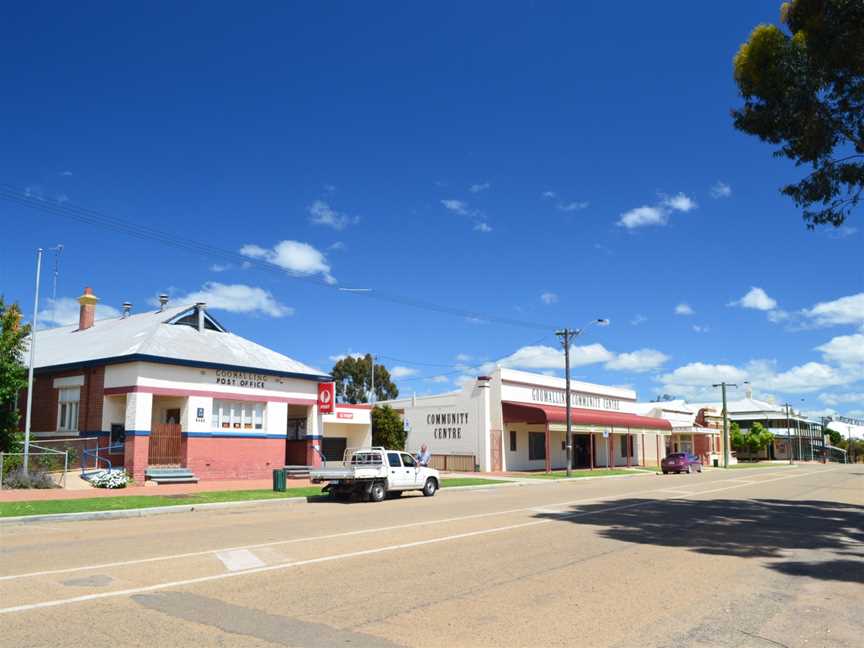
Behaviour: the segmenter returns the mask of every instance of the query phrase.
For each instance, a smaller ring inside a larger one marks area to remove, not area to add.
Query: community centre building
[[[80,298],[79,324],[35,332],[34,384],[31,429],[34,438],[98,437],[106,465],[123,466],[136,480],[143,481],[154,468],[184,468],[199,479],[262,478],[283,465],[320,465],[323,457],[341,460],[345,447],[372,444],[369,406],[328,404],[329,414],[319,410],[319,386],[332,385],[330,375],[227,331],[200,303],[168,307],[168,296],[161,296],[159,309],[133,315],[127,303],[121,316],[95,321],[96,297],[88,287]],[[26,405],[26,390],[18,403],[22,411]]]
[[[672,428],[671,433],[666,439],[666,454],[679,453],[689,453],[699,456],[703,464],[708,466],[722,463],[723,443],[723,427],[721,411],[710,407],[701,407],[692,405],[681,399],[667,401],[636,403],[633,409],[636,413],[668,420]]]
[[[424,443],[432,454],[434,467],[453,470],[506,471],[549,470],[566,468],[566,406],[565,379],[499,367],[487,376],[480,376],[460,390],[444,394],[392,400],[385,402],[401,414],[407,434],[406,448],[414,452]],[[657,465],[664,454],[673,425],[666,419],[633,413],[637,393],[630,389],[571,381],[572,468]]]

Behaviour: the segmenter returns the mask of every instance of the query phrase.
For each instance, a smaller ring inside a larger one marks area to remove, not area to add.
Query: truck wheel
[[[384,500],[387,494],[387,492],[384,484],[380,482],[375,482],[372,486],[370,490],[369,497],[370,501],[375,502],[380,502]]]
[[[436,480],[432,478],[428,478],[426,482],[422,491],[423,495],[429,497],[434,496],[437,490],[437,484]]]

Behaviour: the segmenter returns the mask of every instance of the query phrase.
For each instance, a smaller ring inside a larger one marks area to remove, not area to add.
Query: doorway
[[[586,434],[575,434],[573,437],[573,468],[590,468],[590,435]]]
[[[323,437],[321,445],[322,453],[326,461],[342,461],[344,458],[344,454],[347,447],[347,438],[343,437]]]

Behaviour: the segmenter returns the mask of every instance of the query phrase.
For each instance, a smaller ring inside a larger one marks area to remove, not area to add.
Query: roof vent
[[[205,315],[206,303],[202,302],[196,302],[195,307],[197,314],[197,328],[199,332],[203,332],[205,328]]]
[[[122,317],[124,318],[128,318],[130,314],[131,310],[133,306],[131,302],[126,301],[122,303],[123,312]]]
[[[159,311],[161,312],[164,311],[167,304],[169,300],[169,296],[165,293],[161,293],[158,298],[159,300],[160,307]]]

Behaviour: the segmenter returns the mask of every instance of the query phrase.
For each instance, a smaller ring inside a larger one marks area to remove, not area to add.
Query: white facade
[[[566,463],[566,422],[563,415],[565,404],[565,381],[560,378],[498,367],[489,377],[481,377],[461,390],[439,395],[394,400],[387,403],[402,414],[407,434],[406,448],[414,452],[425,443],[433,455],[471,456],[480,471],[533,470],[564,467]],[[657,441],[663,432],[639,426],[647,420],[633,416],[637,397],[633,390],[571,380],[570,406],[580,415],[571,427],[574,434],[592,446],[594,465],[628,465],[658,460],[666,443]],[[525,418],[538,420],[518,420],[520,407],[528,414]],[[632,420],[633,426],[622,426],[620,420]],[[611,441],[613,457],[609,458],[608,445]]]

